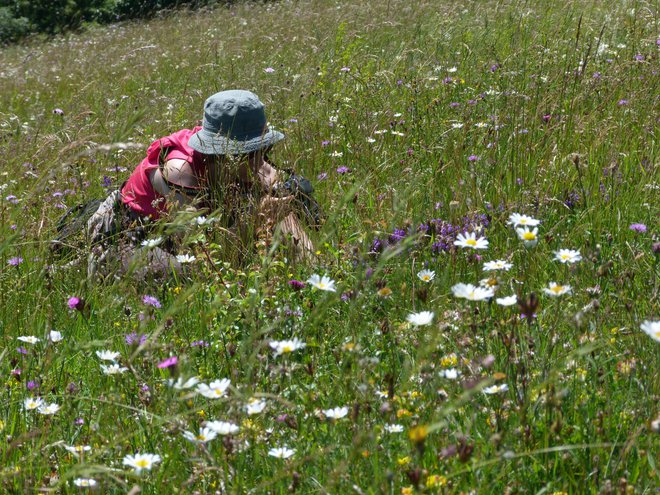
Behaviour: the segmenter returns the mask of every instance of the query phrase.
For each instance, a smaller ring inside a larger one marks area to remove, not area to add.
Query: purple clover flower
[[[634,223],[629,226],[629,229],[635,232],[640,233],[644,233],[648,230],[647,229],[646,225],[641,223]]]
[[[162,308],[161,304],[157,298],[153,296],[148,295],[144,295],[142,300],[145,305],[151,306],[157,308]]]
[[[77,297],[73,296],[68,299],[67,304],[69,308],[70,309],[77,309],[80,303],[80,299]]]
[[[338,173],[341,174],[345,174],[351,172],[351,170],[346,166],[341,166],[336,169],[337,174]]]
[[[22,257],[18,256],[17,257],[13,257],[8,260],[8,264],[12,266],[17,266],[21,264],[24,260]]]
[[[146,343],[147,336],[144,334],[137,334],[136,332],[132,332],[132,333],[125,335],[125,340],[128,345],[142,345],[145,341]]]

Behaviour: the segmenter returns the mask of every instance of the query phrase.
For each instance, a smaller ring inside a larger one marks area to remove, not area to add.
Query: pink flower
[[[176,366],[178,362],[178,358],[175,356],[171,356],[160,363],[158,364],[158,368],[164,369]]]
[[[74,296],[69,298],[67,304],[70,309],[78,309],[79,306],[81,301],[79,301],[81,300],[77,297]]]

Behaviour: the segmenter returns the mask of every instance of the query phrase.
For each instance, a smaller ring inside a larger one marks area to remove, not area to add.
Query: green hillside
[[[0,49],[0,368],[4,382],[0,411],[0,493],[234,493],[651,494],[657,489],[660,418],[659,209],[658,106],[660,33],[657,1],[432,1],[300,0],[236,5],[181,12],[148,21],[118,23]],[[274,164],[309,178],[326,219],[319,231],[309,230],[317,251],[302,262],[286,246],[256,237],[242,245],[226,225],[227,211],[215,211],[216,223],[199,224],[188,211],[155,225],[151,239],[175,232],[191,262],[164,281],[128,276],[88,277],[88,248],[75,243],[57,255],[50,246],[60,217],[70,208],[104,196],[122,185],[155,139],[199,124],[207,96],[234,87],[253,91],[265,102],[270,125],[287,136],[270,154]],[[313,275],[326,276],[333,291],[320,289]],[[139,462],[138,453],[160,456]]]

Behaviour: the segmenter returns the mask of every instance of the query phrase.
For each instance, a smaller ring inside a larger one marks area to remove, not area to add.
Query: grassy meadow
[[[597,1],[301,0],[237,5],[176,14],[141,23],[124,23],[0,50],[0,369],[3,385],[0,406],[0,493],[63,493],[594,494],[653,494],[660,485],[659,219],[660,185],[658,148],[660,19],[658,1]],[[313,236],[317,250],[314,260],[294,261],[284,247],[260,242],[243,254],[223,231],[188,217],[175,219],[191,261],[183,274],[159,283],[124,278],[89,279],[84,263],[68,265],[48,250],[59,217],[71,206],[105,195],[127,178],[153,140],[198,123],[206,96],[231,87],[252,90],[266,103],[270,124],[288,136],[273,152],[274,162],[309,177],[328,220]]]

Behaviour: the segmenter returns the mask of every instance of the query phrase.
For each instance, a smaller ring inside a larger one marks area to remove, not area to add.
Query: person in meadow
[[[151,143],[144,158],[120,189],[114,191],[102,202],[87,222],[88,241],[93,246],[88,271],[92,273],[114,261],[120,271],[126,271],[141,256],[142,273],[151,272],[158,274],[179,270],[179,260],[176,243],[171,236],[156,237],[153,228],[157,220],[174,218],[176,212],[181,210],[200,211],[204,214],[217,211],[219,217],[238,243],[253,244],[254,239],[267,237],[278,231],[291,241],[298,257],[313,251],[313,246],[303,224],[302,216],[312,224],[318,224],[318,204],[311,198],[312,186],[305,178],[277,169],[269,159],[268,154],[272,147],[284,138],[283,134],[268,127],[263,104],[255,94],[242,90],[228,90],[211,95],[205,102],[202,126],[181,130]],[[196,217],[197,223],[204,223],[203,217]]]

